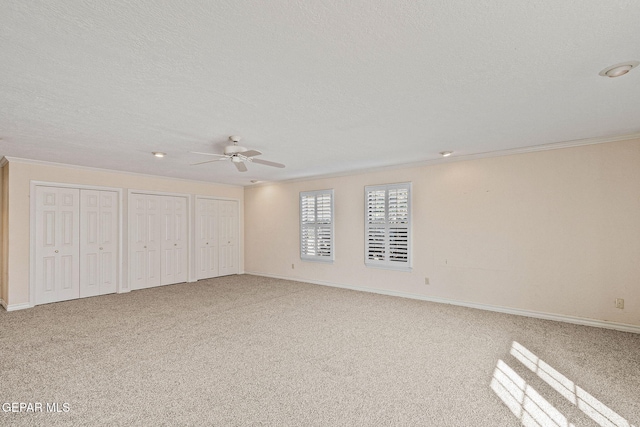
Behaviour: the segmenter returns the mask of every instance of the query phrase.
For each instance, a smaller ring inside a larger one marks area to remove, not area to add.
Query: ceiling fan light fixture
[[[162,152],[152,152],[152,153],[155,157],[162,158],[166,156],[166,153]]]
[[[610,66],[602,70],[599,74],[600,76],[612,78],[621,76],[626,74],[634,68],[640,65],[640,62],[636,61],[629,61],[627,62],[621,63]]]

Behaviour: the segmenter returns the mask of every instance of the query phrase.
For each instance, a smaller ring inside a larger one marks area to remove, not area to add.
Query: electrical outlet
[[[425,285],[430,285],[429,278],[427,277],[425,277]]]
[[[619,309],[624,309],[624,299],[620,298],[617,298],[615,301],[615,307]]]

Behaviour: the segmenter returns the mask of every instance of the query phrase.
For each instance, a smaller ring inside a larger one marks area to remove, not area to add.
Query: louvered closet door
[[[196,270],[197,280],[218,276],[218,241],[216,237],[217,232],[218,204],[218,200],[204,199],[196,199]]]
[[[41,304],[79,298],[79,189],[73,189],[36,186],[35,261],[35,304]]]
[[[112,191],[84,190],[80,191],[81,206],[80,217],[80,297],[86,297],[107,294],[116,292],[117,283],[118,261],[118,194]]]
[[[188,243],[187,234],[188,229],[187,214],[187,199],[183,197],[158,196],[162,209],[161,249],[162,253],[161,266],[161,283],[162,285],[186,282],[188,265],[187,248]]]
[[[234,201],[219,200],[218,219],[219,261],[219,275],[229,275],[238,273],[238,203]]]

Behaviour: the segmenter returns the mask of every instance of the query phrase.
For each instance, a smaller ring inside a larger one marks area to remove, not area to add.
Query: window
[[[320,191],[300,192],[300,255],[302,260],[330,262],[334,260],[333,235],[334,237],[333,216],[333,190],[318,190]]]
[[[365,187],[365,262],[366,266],[406,270],[410,270],[411,263],[411,183],[394,184]]]

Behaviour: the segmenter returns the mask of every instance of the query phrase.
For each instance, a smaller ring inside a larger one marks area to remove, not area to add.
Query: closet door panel
[[[57,190],[59,199],[58,212],[58,217],[61,222],[56,221],[56,247],[58,258],[56,279],[59,286],[58,301],[74,299],[79,297],[79,189],[61,188]]]
[[[217,228],[218,206],[219,201],[207,199],[197,199],[196,204],[196,243],[197,253],[196,258],[197,280],[218,276],[218,249]]]
[[[38,276],[38,287],[40,291],[40,299],[36,302],[41,303],[55,301],[55,296],[51,296],[50,301],[47,301],[49,295],[52,295],[56,288],[56,266],[55,268],[56,261],[54,256],[46,256],[41,259],[42,271]]]
[[[79,205],[79,189],[74,189],[39,186],[35,186],[36,203],[35,224],[35,304],[41,304],[78,298],[79,294]]]
[[[129,252],[130,286],[132,290],[146,288],[148,263],[147,260],[147,231],[148,227],[147,214],[147,204],[146,195],[131,194],[129,204]]]
[[[99,195],[100,204],[98,236],[99,240],[99,247],[98,258],[100,266],[99,275],[100,288],[99,293],[101,295],[117,292],[118,262],[119,239],[118,218],[119,207],[118,200],[118,193],[110,191],[101,191]]]
[[[81,238],[80,253],[80,297],[86,297],[99,295],[99,283],[100,269],[98,260],[99,236],[99,191],[91,190],[80,190],[81,204],[81,215],[80,234]]]
[[[189,262],[188,255],[188,226],[187,203],[187,199],[183,197],[174,197],[174,244],[175,252],[174,257],[175,275],[174,279],[175,283],[186,282],[188,275],[188,266]]]
[[[81,239],[80,250],[81,257],[80,268],[80,297],[85,297],[115,293],[117,286],[117,272],[118,226],[117,222],[118,204],[117,193],[112,191],[84,190],[80,190],[81,206],[80,214],[81,218],[80,235]]]
[[[162,196],[160,201],[162,208],[162,228],[161,233],[162,245],[161,249],[162,253],[161,278],[161,284],[165,285],[168,284],[175,283],[174,278],[175,273],[174,262],[174,255],[175,251],[174,242],[174,224],[175,220],[174,213],[174,201],[172,197],[166,197]]]
[[[218,217],[219,265],[219,274],[223,275],[238,274],[238,203],[234,201],[219,201]]]
[[[147,263],[145,288],[157,286],[161,285],[161,247],[162,241],[161,234],[161,209],[159,196],[147,195],[146,200],[146,263]]]
[[[186,198],[182,197],[161,196],[163,225],[162,228],[162,250],[163,256],[161,269],[162,273],[162,284],[171,284],[185,282],[187,279],[187,269],[188,265],[187,248],[188,236],[187,207]]]

